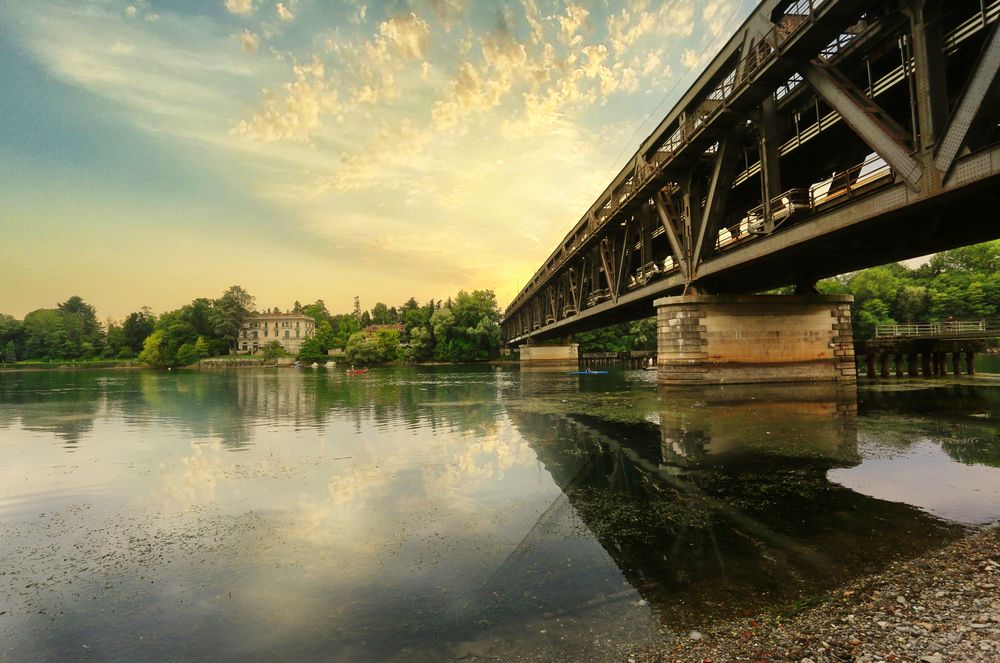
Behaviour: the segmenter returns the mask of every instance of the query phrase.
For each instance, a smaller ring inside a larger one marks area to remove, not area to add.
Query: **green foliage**
[[[266,361],[272,361],[286,354],[279,340],[271,340],[262,347],[259,352],[262,359]]]
[[[912,270],[901,264],[886,265],[823,281],[817,285],[823,293],[851,293],[856,298],[852,310],[855,338],[860,340],[871,338],[876,326],[901,322],[927,322],[947,319],[972,320],[995,317],[1000,313],[1000,240],[938,253],[924,266]]]
[[[397,321],[395,316],[391,314],[388,306],[381,302],[377,302],[373,307],[371,311],[371,324],[395,324]]]
[[[330,315],[324,302],[322,299],[317,299],[315,303],[302,307],[296,301],[296,306],[299,306],[300,310],[294,312],[301,312],[315,319],[317,326],[328,322]]]
[[[498,356],[500,332],[499,325],[501,314],[492,290],[478,290],[471,293],[460,291],[455,298],[434,312],[430,319],[430,323],[435,343],[434,357],[440,361],[462,362],[487,360]]]
[[[351,364],[362,366],[377,363],[383,360],[380,347],[377,339],[373,336],[367,336],[359,332],[352,334],[347,343],[345,350],[346,357]]]
[[[145,339],[143,348],[138,357],[139,361],[151,367],[162,367],[166,366],[161,349],[164,341],[164,332],[161,330],[156,330]]]
[[[211,355],[211,351],[209,345],[203,336],[199,335],[194,345],[194,351],[199,358],[204,358]]]
[[[586,332],[575,334],[573,339],[579,344],[581,352],[613,352],[617,353],[638,350],[651,350],[656,349],[656,317],[651,317],[628,323],[622,323]]]
[[[144,307],[141,311],[131,313],[127,316],[122,325],[122,329],[125,343],[135,353],[140,352],[143,348],[143,344],[146,338],[154,330],[156,322],[156,316],[152,314],[148,307]]]
[[[11,340],[6,343],[4,355],[4,363],[15,363],[17,359],[14,342]]]
[[[195,345],[191,343],[183,343],[178,349],[176,353],[176,364],[182,366],[187,366],[196,363],[200,358],[195,348]]]
[[[245,323],[251,317],[254,304],[254,298],[240,286],[234,284],[220,298],[215,300],[211,309],[210,318],[214,333],[218,336],[227,340],[232,347],[236,347],[237,338]]]

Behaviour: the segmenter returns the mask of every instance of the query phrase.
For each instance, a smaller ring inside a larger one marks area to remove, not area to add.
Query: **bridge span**
[[[815,302],[805,304],[819,278],[1000,237],[1000,35],[1000,0],[763,0],[511,302],[502,321],[503,340],[510,345],[530,344],[659,312],[660,381],[742,381],[750,375],[722,376],[707,364],[823,362],[823,375],[853,380],[849,314],[844,328],[843,302],[831,304],[832,328],[800,328],[797,351],[756,353],[749,346],[787,334],[789,321],[816,317]],[[759,319],[773,317],[775,301],[741,297],[781,286],[795,286],[799,297],[782,304],[782,323],[768,326]],[[728,345],[740,338],[747,346],[733,355],[710,348],[721,332],[706,320],[727,317]],[[700,306],[704,296],[724,296],[710,315]],[[694,318],[682,336],[675,333],[683,318]],[[816,371],[794,371],[801,379],[818,379]],[[812,312],[792,310],[802,304]]]

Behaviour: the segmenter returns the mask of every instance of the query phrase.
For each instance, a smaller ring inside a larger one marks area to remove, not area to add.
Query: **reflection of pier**
[[[830,468],[857,464],[857,427],[853,395],[819,387],[811,389],[736,390],[732,388],[660,393],[659,429],[649,424],[615,424],[584,416],[558,416],[511,411],[511,418],[566,496],[570,505],[629,580],[664,617],[678,624],[717,613],[793,600],[805,594],[815,594],[853,574],[882,567],[902,555],[916,553],[947,538],[953,529],[909,506],[875,500],[828,482],[825,475]]]

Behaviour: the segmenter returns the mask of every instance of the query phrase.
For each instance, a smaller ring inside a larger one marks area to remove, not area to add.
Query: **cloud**
[[[248,30],[245,30],[233,36],[239,41],[239,42],[244,51],[248,53],[254,53],[257,51],[259,44],[259,37],[257,34],[253,33]]]
[[[697,67],[700,61],[699,55],[692,49],[686,47],[681,54],[681,62],[683,66],[689,69],[693,69]]]
[[[293,67],[295,79],[284,86],[285,94],[280,100],[276,94],[268,93],[265,97],[264,108],[247,120],[240,120],[232,129],[233,134],[267,142],[287,140],[300,142],[309,139],[319,127],[322,112],[335,112],[338,105],[337,93],[327,83],[324,63],[317,58],[308,64],[298,64]]]
[[[577,43],[583,38],[576,33],[580,28],[586,24],[589,15],[589,11],[573,3],[567,3],[564,14],[557,17],[561,30],[561,34],[564,41],[570,44]]]
[[[710,32],[712,36],[717,37],[721,35],[727,22],[732,16],[736,8],[735,3],[730,0],[710,0],[704,6],[702,10],[702,18],[707,24]]]
[[[365,21],[367,13],[367,5],[363,4],[359,4],[349,18],[349,20],[352,24],[359,25]]]
[[[254,12],[253,0],[225,0],[224,5],[227,10],[231,13],[241,15],[248,15]]]
[[[464,16],[465,10],[465,0],[429,0],[429,6],[432,12],[447,32],[450,31],[456,23]]]
[[[411,13],[407,16],[392,18],[379,24],[378,35],[386,41],[397,55],[410,59],[425,59],[430,30],[428,24],[414,13]]]
[[[278,2],[275,8],[278,15],[281,20],[289,22],[294,20],[295,16],[285,5],[283,2]]]
[[[129,5],[125,7],[125,12],[128,17],[135,17],[138,12],[138,8],[133,5]]]

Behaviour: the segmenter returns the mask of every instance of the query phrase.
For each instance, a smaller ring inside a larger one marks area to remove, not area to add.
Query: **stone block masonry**
[[[745,295],[733,296],[692,295],[656,299],[658,344],[658,382],[665,385],[797,382],[856,382],[850,307],[853,297],[849,295]]]
[[[565,364],[575,366],[579,361],[578,343],[566,345],[525,345],[520,348],[520,363],[525,364]]]

